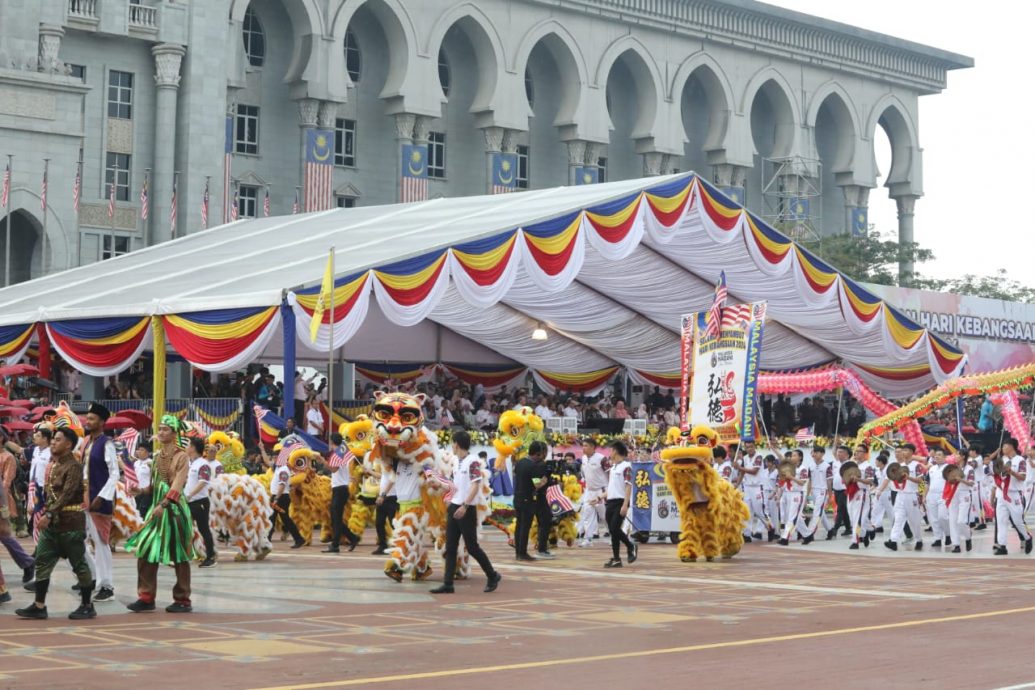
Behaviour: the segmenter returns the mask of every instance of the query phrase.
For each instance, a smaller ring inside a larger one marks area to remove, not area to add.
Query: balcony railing
[[[135,4],[129,4],[129,26],[133,28],[154,31],[158,29],[157,20],[157,12],[156,8]]]
[[[99,20],[98,7],[98,0],[69,0],[68,9],[68,17],[89,20]]]

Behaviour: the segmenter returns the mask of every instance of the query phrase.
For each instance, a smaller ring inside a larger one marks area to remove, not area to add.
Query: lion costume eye
[[[402,412],[400,416],[402,422],[406,425],[411,425],[417,421],[418,415],[411,411],[407,410]]]
[[[366,432],[359,432],[355,435],[356,440],[360,441],[364,440],[366,436]]]
[[[375,419],[381,422],[387,422],[393,417],[394,411],[389,408],[378,407],[373,410],[374,415]]]

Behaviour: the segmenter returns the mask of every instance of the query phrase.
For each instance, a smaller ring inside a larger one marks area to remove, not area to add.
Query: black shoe
[[[924,546],[922,541],[918,540],[915,545],[914,550],[917,551],[922,551]]]
[[[44,620],[48,618],[48,613],[46,607],[36,607],[35,604],[30,604],[29,606],[15,611],[16,615],[23,618]]]
[[[931,547],[934,548],[941,548],[942,544],[941,540],[937,540],[933,542],[932,541]]]
[[[435,594],[451,594],[455,592],[453,585],[444,584],[436,588],[430,590],[430,593]]]
[[[924,528],[924,532],[926,533],[930,533],[933,532],[933,528],[930,526],[928,526]]]
[[[30,582],[34,579],[34,565],[23,569],[23,573],[22,580],[23,584]]]
[[[372,555],[386,555],[387,551],[386,547],[380,547],[380,546],[372,552]]]
[[[304,541],[297,541],[289,548],[293,549],[297,549],[301,548],[305,545]]]
[[[114,592],[112,588],[105,587],[101,587],[94,596],[93,599],[96,602],[104,602],[114,600]]]
[[[762,534],[760,533],[754,533],[751,535],[754,540],[761,541],[762,539]]]
[[[493,574],[493,576],[489,577],[487,584],[482,592],[486,593],[490,593],[495,592],[502,578],[500,573],[497,572]]]
[[[518,554],[515,559],[519,561],[530,562],[535,562],[538,560],[530,555],[526,554]]]
[[[1030,554],[1033,549],[1033,540],[1030,536],[1025,542],[1024,548],[1025,554]]]
[[[81,588],[81,586],[77,583],[72,586],[71,589],[74,592],[80,592]]]
[[[956,546],[952,548],[951,553],[960,553],[962,552],[960,547],[958,546]]]
[[[154,602],[149,602],[139,599],[128,605],[127,604],[127,609],[135,613],[153,611],[157,608]]]
[[[813,542],[814,540],[814,535],[810,534],[802,539],[801,541],[802,545],[807,545]]]
[[[768,535],[768,542],[772,542],[778,539],[778,537],[775,531],[776,530],[769,530]]]
[[[907,524],[904,528],[904,535],[906,539],[910,539],[910,540],[914,538],[911,529]]]
[[[874,531],[875,533],[882,534],[884,533],[884,529],[882,525],[881,527],[877,527]]]
[[[555,554],[554,554],[549,551],[537,551],[536,555],[536,559],[541,560],[552,560],[556,558]]]
[[[165,611],[169,613],[188,613],[193,611],[192,605],[179,602],[174,602],[165,608]]]
[[[864,547],[868,548],[870,544],[870,540],[869,536],[864,536],[861,541],[862,541]]]
[[[984,530],[988,528],[986,523],[979,523],[974,529],[978,531]]]
[[[994,549],[993,554],[997,556],[1004,556],[1008,555],[1006,547],[1002,546],[996,546]]]
[[[638,546],[634,545],[627,550],[627,562],[630,564],[634,563],[638,557]]]
[[[778,541],[779,544],[785,546],[789,545],[789,543],[788,539],[784,538],[780,538]]]
[[[324,553],[340,553],[340,547],[336,545],[332,545],[320,552]]]
[[[216,560],[213,558],[207,558],[199,564],[199,568],[211,568],[216,566]]]
[[[35,581],[33,580],[23,584],[23,589],[30,592],[35,592]]]
[[[832,529],[828,531],[826,539],[827,540],[832,540],[837,536],[837,532],[836,529]]]
[[[965,547],[967,552],[970,552],[972,549],[972,542],[970,539],[966,539],[968,540],[965,540]]]
[[[743,538],[744,543],[750,543],[752,542],[752,538],[748,535],[744,535]]]
[[[859,544],[854,542],[849,546],[850,551],[851,550],[858,550],[859,548]]]
[[[78,620],[91,619],[97,616],[96,610],[92,604],[85,604],[80,606],[74,611],[69,614],[69,619],[74,620]]]
[[[875,530],[870,529],[867,533],[867,538],[873,542],[876,538],[876,534],[877,534],[876,530]]]
[[[889,540],[884,542],[885,547],[892,551],[898,551],[898,544],[893,541]]]
[[[621,560],[613,558],[604,564],[604,568],[621,568],[622,564]]]
[[[349,543],[348,552],[351,552],[355,550],[359,543],[358,539]]]
[[[10,593],[6,591],[0,594],[0,604],[8,603],[14,599]]]
[[[945,546],[947,547],[953,544],[950,537],[946,537],[944,541]]]

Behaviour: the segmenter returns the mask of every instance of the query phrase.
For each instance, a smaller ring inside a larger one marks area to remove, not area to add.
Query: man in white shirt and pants
[[[742,461],[733,463],[742,476],[742,491],[750,512],[750,517],[745,529],[745,540],[749,541],[753,538],[758,539],[762,538],[763,533],[767,534],[770,542],[776,538],[767,510],[764,490],[766,481],[764,462],[762,455],[757,452],[755,440],[743,440],[741,448],[743,455]]]
[[[1007,555],[1007,536],[1011,527],[1016,531],[1021,540],[1025,553],[1029,554],[1032,550],[1032,537],[1024,522],[1025,505],[1024,486],[1027,474],[1027,459],[1017,454],[1016,441],[1006,438],[1002,444],[1002,472],[994,476],[996,488],[996,503],[995,510],[996,536],[995,555]]]
[[[892,481],[890,475],[878,490],[880,496],[892,486],[897,493],[893,508],[893,525],[889,539],[883,543],[890,550],[897,551],[899,542],[905,539],[905,526],[909,526],[911,533],[916,540],[914,550],[919,551],[923,549],[921,519],[918,490],[923,470],[922,465],[913,456],[916,447],[909,442],[899,447],[896,452],[897,460],[904,470],[904,475],[900,481]]]
[[[598,524],[606,524],[604,501],[595,499],[606,490],[610,465],[609,461],[597,451],[596,443],[591,439],[586,439],[582,445],[584,455],[581,464],[583,476],[586,486],[586,494],[592,498],[583,502],[579,530],[583,535],[582,545],[587,546],[591,544],[591,540],[598,536]]]

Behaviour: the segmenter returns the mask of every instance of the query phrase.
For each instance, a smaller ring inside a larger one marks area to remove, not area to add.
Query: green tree
[[[913,261],[914,265],[934,259],[933,252],[914,243],[901,244],[894,238],[883,236],[874,229],[865,235],[858,236],[847,233],[825,236],[809,247],[819,257],[855,280],[884,285],[899,286],[899,262]]]
[[[933,279],[921,279],[918,287],[940,291],[1016,302],[1035,303],[1035,290],[1008,276],[1006,269],[1001,268],[992,276],[979,276],[972,274],[966,274],[959,278],[943,280]]]

